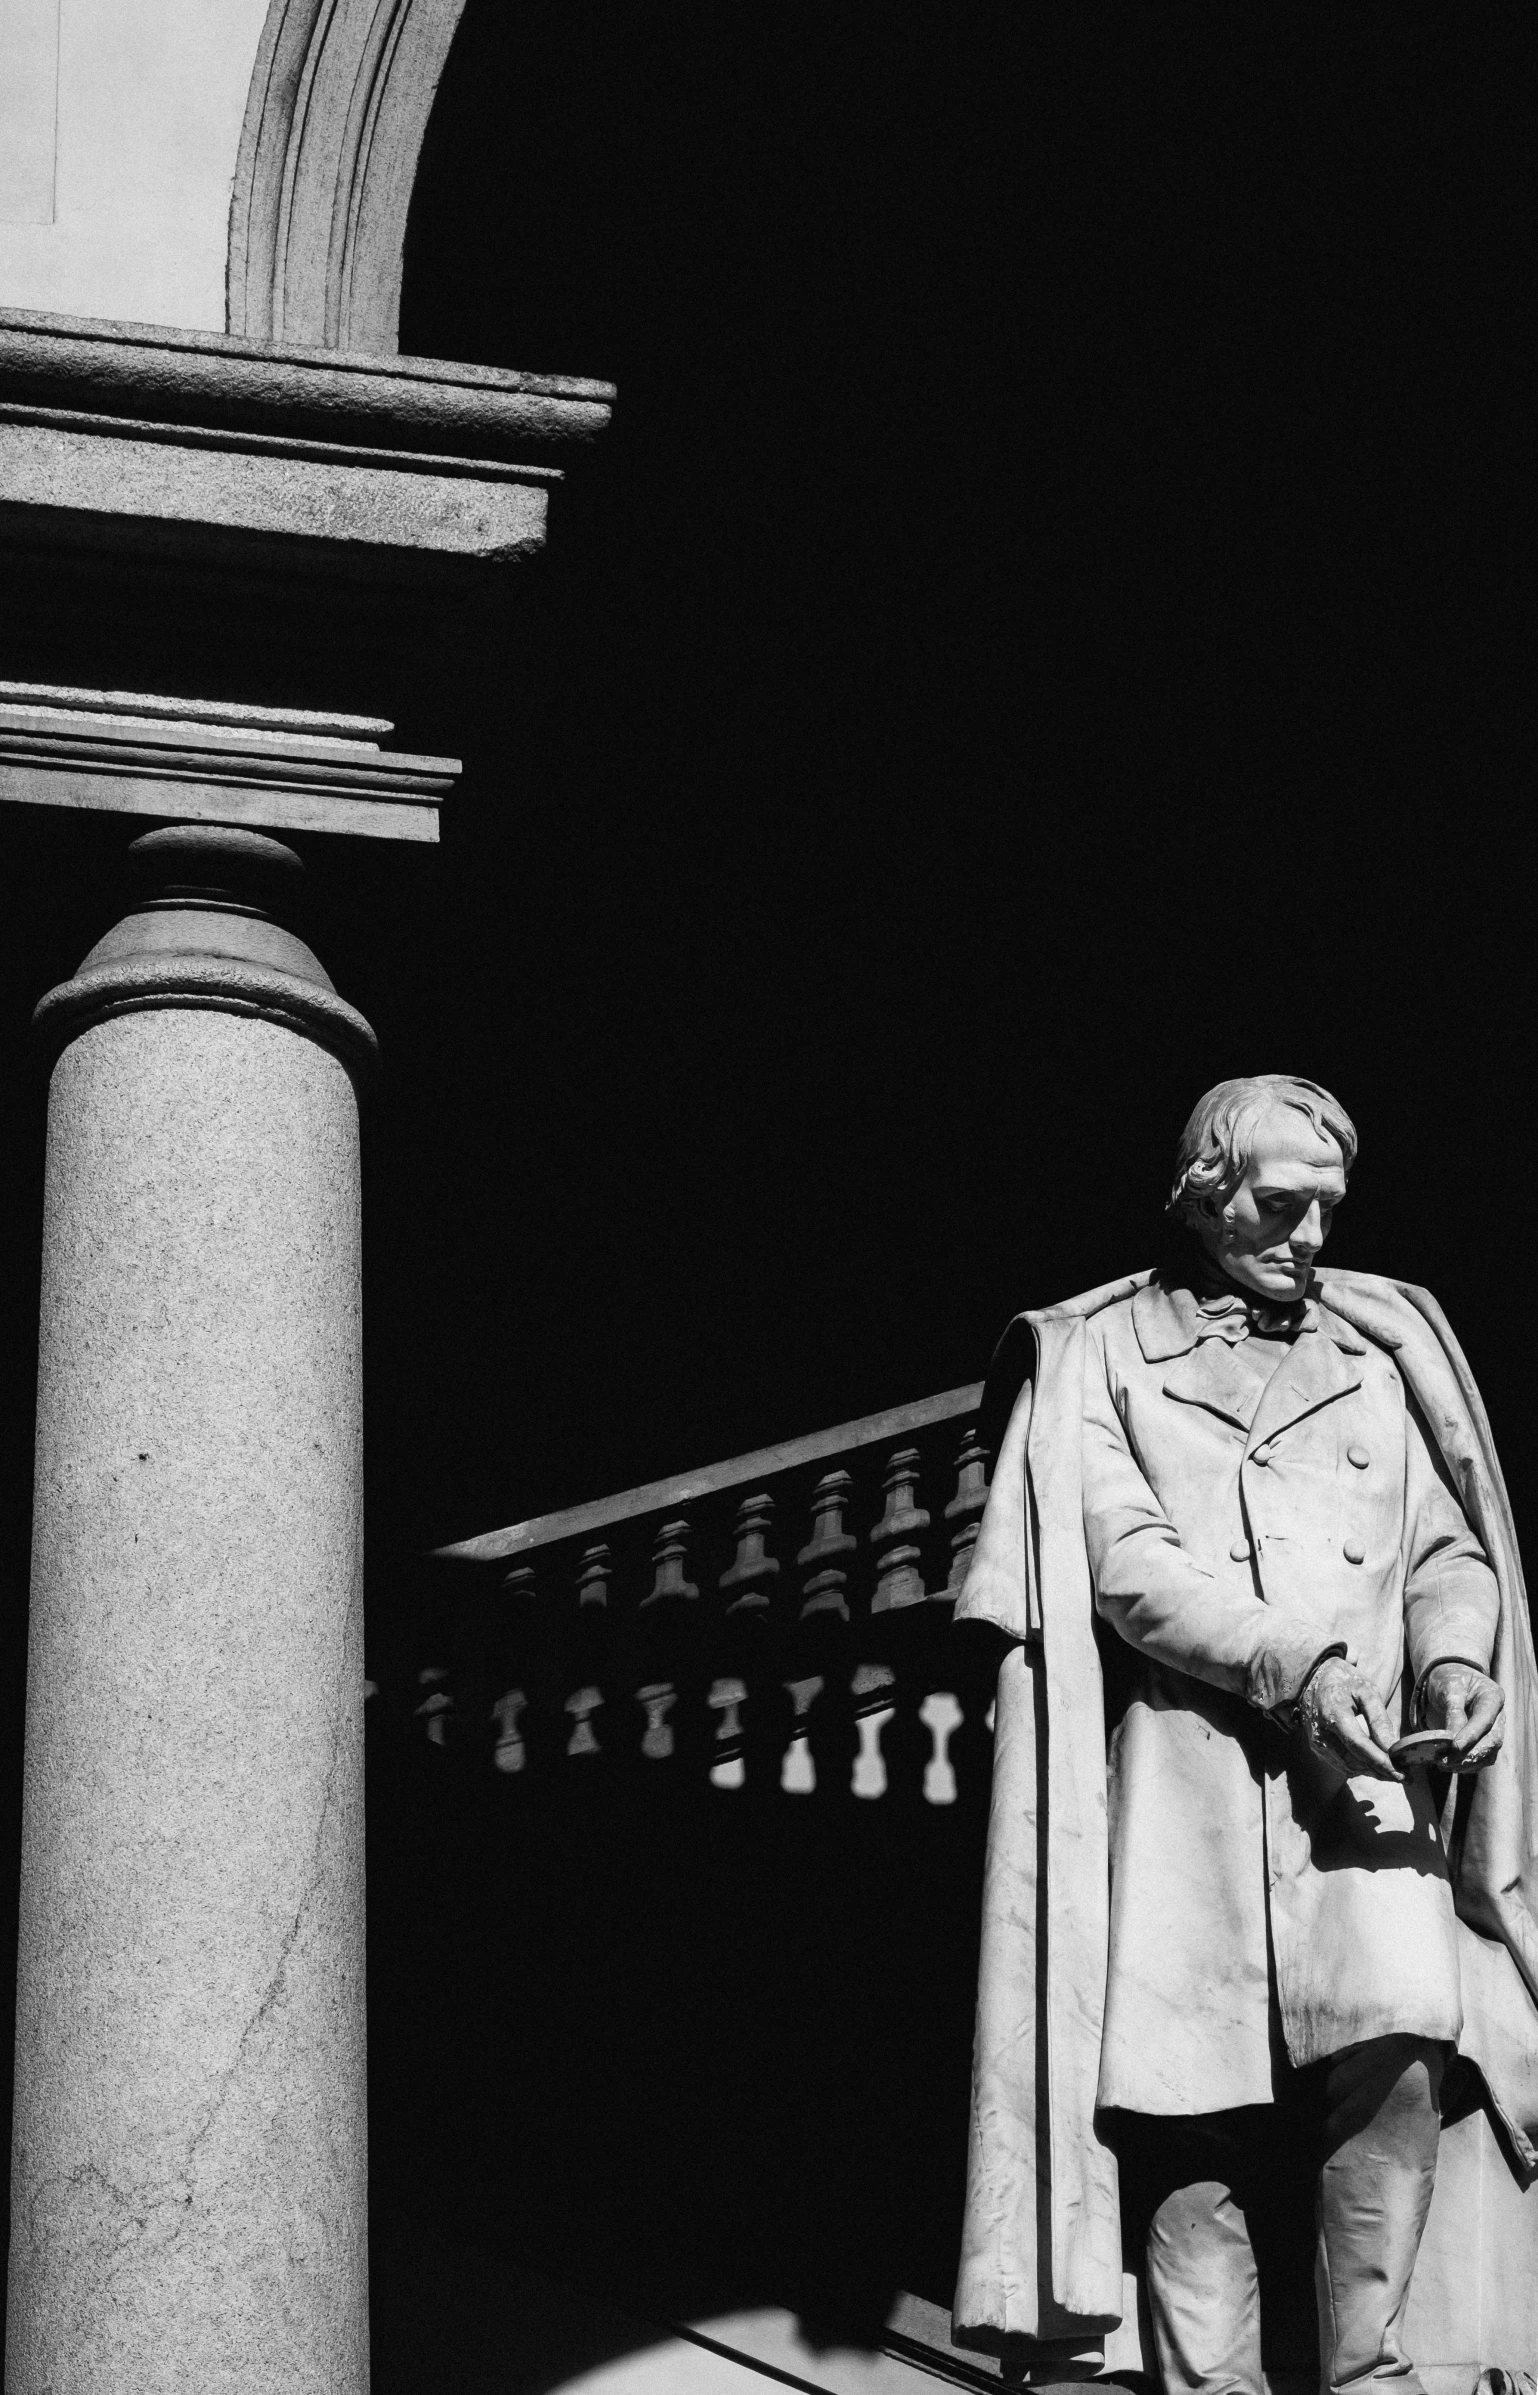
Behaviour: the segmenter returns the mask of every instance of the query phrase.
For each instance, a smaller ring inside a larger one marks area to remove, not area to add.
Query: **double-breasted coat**
[[[1089,1322],[1083,1421],[1083,1524],[1097,1612],[1129,1652],[1105,1657],[1117,1718],[1109,1744],[1111,1920],[1098,2106],[1187,2115],[1271,2100],[1276,2014],[1288,2059],[1300,2066],[1364,2039],[1398,2031],[1455,2042],[1462,2022],[1453,1892],[1428,1780],[1349,1776],[1315,1756],[1286,1726],[1289,1705],[1322,1653],[1341,1652],[1371,1678],[1396,1725],[1409,1727],[1412,1693],[1432,1663],[1455,1656],[1488,1668],[1499,1610],[1497,1584],[1392,1357],[1313,1299],[1290,1341],[1248,1340],[1245,1310],[1230,1300],[1205,1309],[1190,1290],[1151,1283]]]

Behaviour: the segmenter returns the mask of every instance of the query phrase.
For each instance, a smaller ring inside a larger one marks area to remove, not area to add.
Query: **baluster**
[[[698,1586],[684,1578],[684,1564],[691,1535],[690,1523],[683,1518],[662,1524],[654,1552],[655,1576],[652,1590],[641,1601],[642,1610],[673,1600],[695,1600],[698,1596]]]
[[[607,1687],[610,1681],[612,1637],[608,1601],[608,1583],[611,1576],[610,1549],[601,1542],[583,1552],[576,1578],[578,1602],[574,1622],[568,1614],[563,1660],[567,1685]]]
[[[721,1716],[716,1727],[714,1739],[714,1759],[708,1776],[712,1784],[726,1790],[738,1790],[745,1782],[741,1709],[747,1702],[748,1692],[745,1681],[736,1677],[718,1677],[711,1685],[706,1698],[708,1708]]]
[[[873,1615],[923,1602],[925,1594],[917,1535],[929,1527],[930,1515],[913,1502],[919,1469],[919,1451],[911,1446],[892,1453],[884,1481],[885,1503],[883,1515],[869,1535],[877,1554],[877,1583],[871,1606]]]
[[[957,1459],[958,1482],[956,1495],[944,1508],[945,1519],[956,1524],[951,1536],[952,1557],[945,1594],[949,1598],[959,1594],[977,1541],[988,1488],[988,1451],[978,1438],[975,1426],[965,1434]]]
[[[820,1477],[812,1494],[813,1535],[796,1560],[806,1572],[798,1624],[792,1638],[791,1669],[783,1679],[795,1705],[790,1744],[782,1760],[781,1785],[789,1793],[813,1795],[822,1776],[831,1795],[834,1784],[819,1767],[832,1764],[835,1750],[842,1752],[847,1723],[845,1696],[848,1687],[850,1619],[848,1562],[859,1552],[859,1541],[843,1527],[853,1483],[849,1471],[838,1468]],[[810,1719],[813,1700],[822,1696],[815,1723]]]
[[[442,1685],[450,1676],[446,1667],[427,1667],[417,1673],[417,1685],[429,1691],[424,1700],[415,1708],[414,1717],[426,1719],[426,1737],[430,1743],[440,1748],[446,1745],[447,1717],[453,1710],[454,1699]]]
[[[952,1735],[960,1727],[964,1717],[962,1708],[954,1693],[947,1691],[934,1691],[927,1696],[919,1712],[919,1719],[930,1732],[934,1749],[924,1771],[923,1792],[926,1801],[933,1805],[947,1805],[956,1802],[957,1787],[954,1769],[949,1759],[949,1743]]]
[[[823,1676],[815,1674],[783,1684],[793,1701],[793,1726],[791,1742],[783,1759],[780,1783],[783,1793],[798,1795],[812,1794],[816,1788],[816,1770],[809,1743],[809,1717],[813,1703],[825,1686]]]
[[[638,1688],[636,1695],[646,1714],[646,1725],[641,1744],[641,1753],[647,1761],[664,1761],[671,1758],[675,1750],[674,1730],[666,1717],[676,1702],[677,1692],[672,1682],[654,1682]]]
[[[843,1530],[843,1517],[852,1485],[851,1474],[840,1469],[822,1476],[813,1493],[814,1527],[812,1540],[797,1553],[797,1564],[812,1569],[804,1585],[800,1616],[803,1622],[821,1615],[830,1615],[847,1624],[850,1612],[845,1592],[849,1574],[837,1559],[856,1553],[858,1541]]]
[[[520,1717],[527,1705],[526,1693],[520,1688],[512,1688],[505,1692],[491,1708],[491,1717],[498,1727],[498,1736],[493,1755],[494,1766],[500,1773],[511,1774],[523,1771],[527,1761],[527,1749],[519,1728]]]
[[[706,1708],[719,1716],[711,1744],[709,1776],[714,1787],[735,1791],[749,1779],[749,1740],[742,1723],[743,1708],[753,1702],[753,1776],[768,1785],[763,1766],[773,1767],[778,1749],[773,1703],[764,1684],[774,1643],[772,1592],[782,1566],[766,1550],[774,1512],[774,1499],[764,1490],[745,1495],[738,1507],[734,1531],[736,1557],[717,1582],[724,1605],[711,1646]],[[766,1735],[772,1752],[762,1754]]]
[[[739,1506],[735,1528],[736,1554],[733,1564],[722,1575],[718,1585],[723,1593],[730,1592],[729,1615],[769,1607],[772,1585],[781,1568],[779,1562],[767,1555],[766,1542],[774,1510],[773,1498],[763,1491],[746,1497]]]
[[[885,1762],[880,1745],[882,1729],[892,1720],[896,1707],[888,1700],[895,1691],[895,1674],[886,1664],[868,1662],[858,1665],[851,1679],[859,1742],[851,1783],[852,1793],[859,1799],[874,1800],[885,1794],[888,1782]]]
[[[644,1676],[635,1694],[646,1715],[640,1753],[647,1762],[665,1762],[674,1756],[677,1743],[675,1728],[667,1717],[678,1703],[690,1614],[700,1591],[684,1574],[692,1531],[686,1517],[661,1523],[654,1547],[654,1582],[638,1608]]]
[[[492,1707],[492,1718],[500,1726],[492,1760],[497,1771],[509,1774],[529,1769],[533,1740],[533,1760],[538,1763],[541,1751],[535,1727],[537,1714],[531,1707],[530,1689],[539,1685],[538,1649],[542,1631],[548,1633],[548,1624],[543,1618],[534,1568],[526,1565],[513,1568],[503,1575],[501,1586],[508,1640],[508,1669],[516,1677]],[[547,1687],[543,1698],[547,1706],[557,1691]],[[529,1717],[525,1724],[519,1719],[527,1710]]]
[[[574,1725],[565,1750],[569,1759],[600,1755],[601,1750],[592,1719],[605,1703],[602,1692],[598,1687],[589,1685],[572,1691],[566,1698],[564,1710],[573,1717]]]
[[[607,1543],[600,1542],[587,1548],[581,1556],[577,1577],[579,1609],[608,1609],[608,1584],[612,1577],[611,1549]]]

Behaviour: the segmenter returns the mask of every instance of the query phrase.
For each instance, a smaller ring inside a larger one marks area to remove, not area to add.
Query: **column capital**
[[[313,951],[275,917],[304,872],[295,850],[263,834],[223,825],[176,825],[148,833],[132,843],[128,855],[147,883],[146,894],[91,951],[75,975],[43,996],[34,1013],[33,1026],[57,1051],[95,1022],[132,1012],[196,1008],[259,1017],[305,1036],[336,1054],[358,1080],[367,1080],[378,1069],[378,1042],[364,1016],[340,997]]]

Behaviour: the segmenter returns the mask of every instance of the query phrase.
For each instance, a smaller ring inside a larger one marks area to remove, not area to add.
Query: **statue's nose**
[[[1316,1199],[1297,1224],[1291,1236],[1291,1244],[1296,1248],[1316,1250],[1323,1244],[1323,1229],[1319,1206]]]

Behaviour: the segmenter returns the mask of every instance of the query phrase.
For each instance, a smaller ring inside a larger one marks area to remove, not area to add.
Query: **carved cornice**
[[[48,408],[226,432],[431,453],[455,452],[465,465],[519,460],[592,439],[610,420],[614,386],[585,378],[531,375],[499,368],[314,349],[268,340],[53,315],[0,307],[0,408]]]
[[[362,351],[393,352],[397,346],[403,244],[412,185],[431,106],[465,0],[271,0],[251,82],[233,192],[228,260],[227,323],[232,332]]]
[[[431,552],[498,563],[536,552],[544,542],[552,455],[592,438],[609,420],[613,386],[581,378],[537,376],[496,368],[293,347],[241,337],[0,309],[0,527],[27,536],[137,542],[302,543],[309,558],[343,564]]]

